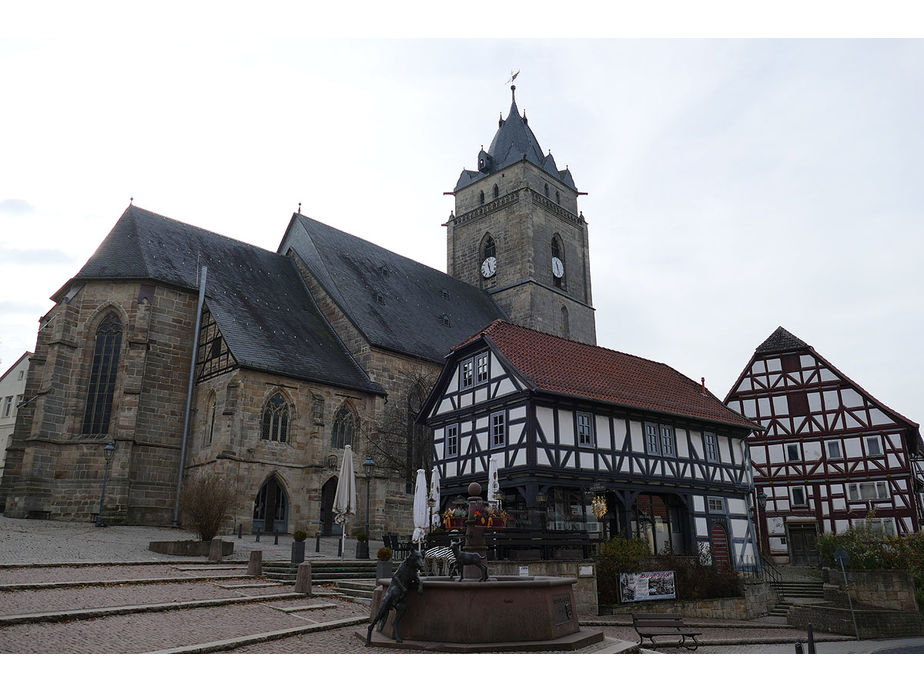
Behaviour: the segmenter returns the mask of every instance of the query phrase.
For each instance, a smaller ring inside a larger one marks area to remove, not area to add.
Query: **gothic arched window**
[[[557,235],[552,237],[551,244],[552,267],[553,283],[556,288],[564,288],[565,260],[563,250],[563,245]]]
[[[116,313],[110,311],[100,323],[95,336],[95,345],[88,387],[88,391],[82,433],[86,435],[100,435],[108,433],[122,337],[122,325]]]
[[[479,203],[483,205],[485,202],[485,196],[484,191],[480,191],[479,196]]]
[[[493,196],[496,200],[499,196],[499,189],[497,184],[496,183],[493,187]]]
[[[353,413],[347,405],[343,404],[335,414],[333,424],[332,443],[332,447],[339,449],[343,449],[347,445],[353,445],[355,423]]]
[[[282,394],[277,392],[268,400],[264,406],[262,414],[261,439],[285,443],[288,439],[289,419],[289,406]]]
[[[496,257],[496,248],[495,243],[492,236],[486,235],[483,241],[483,245],[482,260],[486,259],[490,257]]]
[[[210,394],[206,408],[205,437],[205,444],[210,445],[212,444],[216,414],[216,396],[214,392],[210,393]]]

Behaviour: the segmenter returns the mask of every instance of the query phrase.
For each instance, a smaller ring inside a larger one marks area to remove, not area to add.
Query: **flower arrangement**
[[[507,512],[492,505],[486,505],[474,512],[474,518],[476,526],[481,527],[505,527],[511,518]]]

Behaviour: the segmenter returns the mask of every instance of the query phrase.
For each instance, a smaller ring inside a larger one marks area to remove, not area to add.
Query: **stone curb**
[[[717,623],[707,621],[684,619],[684,623],[689,626],[714,629],[759,630],[798,630],[793,626],[786,624],[760,624],[748,622],[737,623],[729,622],[721,622]],[[611,621],[607,620],[587,618],[588,619],[581,618],[580,625],[594,626],[599,627],[632,627],[633,623],[631,619],[627,620]]]
[[[185,560],[180,557],[171,557],[171,560],[155,561],[126,561],[90,560],[82,562],[58,563],[24,563],[0,564],[0,570],[52,568],[80,568],[98,566],[123,566],[127,567],[140,566],[168,566],[172,564],[208,565],[219,566],[233,564],[247,565],[247,560],[225,560],[210,564],[200,558]]]
[[[0,626],[26,623],[55,622],[71,620],[81,620],[137,613],[165,611],[194,608],[206,608],[237,604],[300,598],[304,598],[305,594],[297,593],[281,593],[283,594],[242,597],[233,597],[217,599],[156,604],[132,605],[64,611],[0,616]]]
[[[369,621],[369,617],[355,617],[322,623],[296,627],[288,629],[201,644],[155,651],[148,654],[194,654],[211,653],[232,650],[245,646],[284,638],[289,636],[335,629],[363,624]]]
[[[133,578],[93,581],[79,581],[36,583],[20,583],[0,584],[0,592],[9,591],[101,587],[154,584],[165,584],[243,579],[252,579],[253,576],[242,575],[238,576],[230,575],[221,575],[217,576],[190,576],[174,578]],[[281,582],[267,583],[267,586],[279,586]]]

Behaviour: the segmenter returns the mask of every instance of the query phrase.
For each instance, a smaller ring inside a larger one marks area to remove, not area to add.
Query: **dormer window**
[[[441,324],[447,327],[451,327],[451,320],[450,316],[446,313],[443,313],[440,317]]]

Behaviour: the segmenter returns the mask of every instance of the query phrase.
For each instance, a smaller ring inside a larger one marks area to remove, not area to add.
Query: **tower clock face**
[[[557,257],[552,257],[552,269],[553,275],[557,278],[561,278],[564,273],[564,267],[561,259]]]
[[[481,272],[484,278],[488,278],[492,277],[496,271],[496,257],[487,257],[483,262],[481,268]]]

